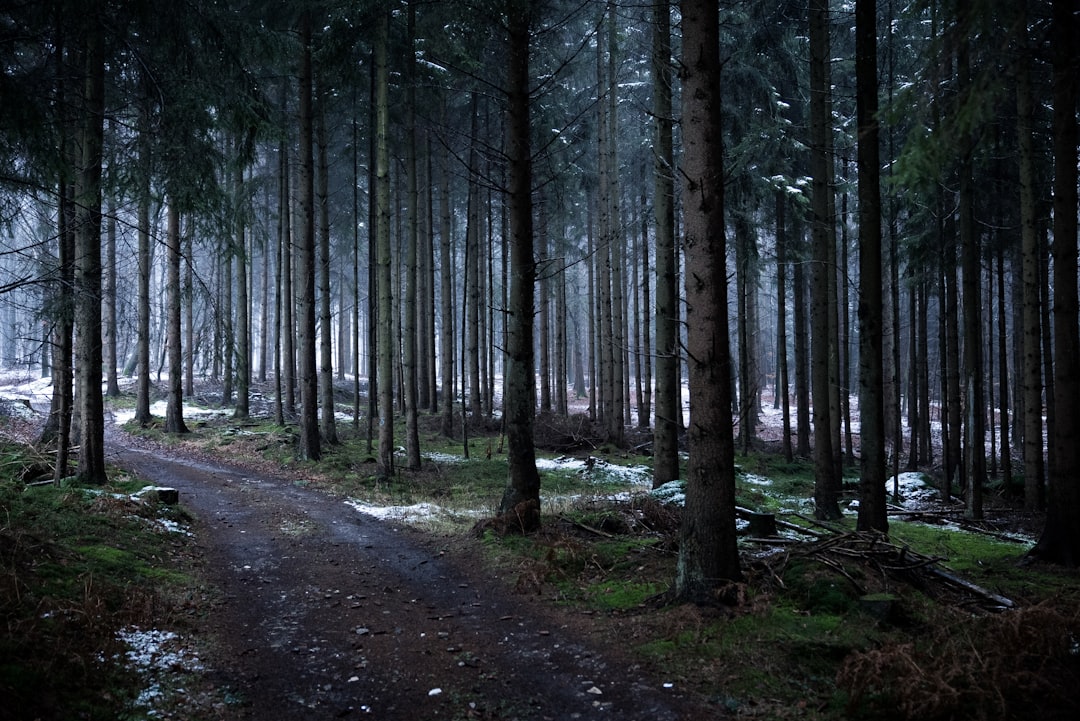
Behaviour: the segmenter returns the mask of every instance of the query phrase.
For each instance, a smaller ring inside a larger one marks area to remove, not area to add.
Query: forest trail
[[[618,639],[587,638],[590,619],[569,613],[555,614],[530,598],[506,592],[506,583],[471,560],[467,551],[449,549],[437,538],[357,513],[344,499],[242,468],[172,456],[167,450],[141,450],[120,433],[110,434],[113,460],[155,483],[179,489],[181,503],[196,516],[192,526],[208,580],[218,589],[219,599],[201,625],[200,655],[215,685],[239,701],[229,707],[230,718],[267,720],[357,718],[396,719],[615,719],[659,721],[707,717],[676,689],[658,688],[618,652]]]

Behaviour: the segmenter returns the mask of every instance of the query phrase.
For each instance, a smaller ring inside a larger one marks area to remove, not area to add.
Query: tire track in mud
[[[200,652],[217,685],[241,700],[234,717],[257,719],[377,718],[382,719],[615,719],[663,721],[704,717],[701,709],[674,690],[651,687],[636,670],[617,659],[617,638],[606,651],[576,638],[572,628],[550,611],[504,591],[498,578],[485,579],[477,567],[461,567],[427,538],[354,511],[338,497],[227,465],[163,456],[150,451],[113,446],[117,461],[146,479],[179,489],[181,501],[197,517],[193,530],[205,556],[208,578],[222,596],[203,624],[212,646]]]

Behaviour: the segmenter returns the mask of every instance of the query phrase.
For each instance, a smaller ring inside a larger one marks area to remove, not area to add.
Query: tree
[[[300,418],[300,457],[317,461],[321,456],[321,450],[318,419],[318,378],[316,370],[316,305],[315,300],[316,250],[314,207],[313,109],[312,105],[313,87],[311,37],[312,33],[310,12],[305,10],[301,15],[299,28],[301,45],[300,70],[298,88],[299,145],[298,194],[300,218],[300,237],[296,252],[299,347],[299,372],[301,399]]]
[[[880,178],[878,111],[876,0],[859,0],[856,4],[856,65],[858,144],[859,248],[859,406],[861,418],[861,474],[857,529],[887,532],[885,473],[884,393],[882,343],[882,274]]]
[[[375,279],[377,291],[377,372],[379,381],[378,396],[378,462],[380,474],[386,478],[394,474],[393,387],[394,342],[393,325],[393,293],[391,267],[389,150],[388,145],[389,122],[388,71],[389,9],[378,12],[375,49],[375,99],[374,108],[376,120],[375,135]]]
[[[533,321],[536,272],[533,235],[531,129],[529,92],[531,3],[527,0],[506,0],[507,44],[507,87],[506,150],[509,173],[510,285],[507,325],[508,335],[504,396],[504,414],[506,426],[509,481],[500,504],[501,514],[514,513],[524,533],[539,528],[540,478],[536,467],[533,434],[535,386],[533,332]]]
[[[338,444],[334,388],[333,353],[332,335],[333,329],[331,308],[332,303],[331,268],[329,166],[326,121],[328,94],[320,85],[315,120],[315,140],[318,150],[318,177],[316,195],[318,210],[318,290],[319,306],[318,310],[319,352],[318,391],[320,402],[320,431],[322,439],[329,444]]]
[[[964,333],[963,371],[965,392],[965,442],[964,461],[966,482],[965,493],[965,515],[974,519],[982,518],[982,489],[986,476],[984,381],[981,306],[981,256],[974,214],[975,193],[973,164],[974,140],[971,129],[965,127],[961,132],[959,153],[958,223],[961,261]],[[960,35],[957,56],[957,74],[961,97],[972,90],[969,35],[975,31],[971,26],[973,9],[967,7],[958,18]]]
[[[1044,481],[1042,370],[1040,300],[1040,273],[1041,255],[1037,224],[1035,156],[1033,129],[1034,101],[1031,74],[1031,52],[1027,35],[1026,0],[1017,3],[1020,9],[1021,48],[1018,60],[1016,89],[1020,218],[1021,222],[1022,345],[1023,353],[1021,366],[1023,397],[1023,451],[1025,494],[1025,508],[1030,511],[1041,511],[1045,504]]]
[[[815,515],[822,519],[835,519],[840,517],[832,430],[833,426],[831,410],[833,392],[830,373],[831,323],[830,285],[829,276],[835,274],[831,259],[829,227],[831,223],[828,142],[830,125],[829,74],[828,0],[810,0],[810,128],[812,201],[811,331],[811,367],[812,403],[814,423]]]
[[[1075,472],[1080,466],[1079,419],[1073,410],[1080,407],[1080,340],[1077,275],[1077,179],[1078,139],[1076,111],[1080,79],[1080,63],[1075,52],[1075,40],[1080,29],[1072,0],[1053,0],[1051,51],[1053,63],[1054,236],[1053,244],[1054,275],[1054,404],[1059,410],[1050,440],[1053,447],[1053,457],[1049,468],[1047,515],[1044,530],[1032,554],[1043,559],[1072,567],[1080,566],[1080,527],[1075,523],[1080,511],[1080,485]]]
[[[166,243],[166,254],[167,338],[169,375],[167,384],[168,390],[165,423],[165,433],[183,434],[188,432],[183,416],[183,358],[182,354],[180,269],[182,257],[181,246],[179,200],[171,193],[168,199]]]
[[[687,351],[690,390],[689,465],[674,592],[676,599],[698,602],[711,601],[720,584],[741,579],[735,532],[735,491],[734,440],[731,413],[731,364],[728,327],[726,252],[724,221],[723,154],[720,95],[719,12],[717,0],[683,0],[681,5],[683,25],[682,92],[683,161],[685,230],[683,244],[686,265]]]
[[[419,209],[417,147],[419,139],[416,128],[416,54],[415,47],[416,3],[411,0],[408,4],[408,49],[406,63],[406,163],[407,201],[405,265],[406,283],[404,302],[403,353],[403,378],[406,426],[406,466],[413,471],[419,469],[421,464],[417,416],[418,410],[418,301],[417,294],[419,285],[418,280]]]

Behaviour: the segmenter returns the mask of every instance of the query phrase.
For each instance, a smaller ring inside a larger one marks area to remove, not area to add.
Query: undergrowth
[[[138,690],[139,679],[117,659],[124,651],[115,631],[128,625],[161,624],[194,586],[191,579],[175,570],[169,560],[182,540],[159,525],[155,519],[183,520],[183,512],[134,501],[127,494],[139,484],[119,475],[116,484],[100,488],[44,486],[25,487],[9,474],[21,452],[19,447],[6,444],[0,452],[5,460],[0,486],[0,638],[0,718],[55,719],[116,719],[125,714]]]

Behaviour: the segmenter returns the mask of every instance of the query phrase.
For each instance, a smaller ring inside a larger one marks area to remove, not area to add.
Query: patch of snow
[[[772,479],[762,476],[754,474],[747,474],[743,473],[738,475],[737,479],[750,484],[764,486],[768,486],[772,485],[773,481]]]
[[[400,521],[408,523],[416,523],[440,518],[469,517],[481,517],[483,513],[475,510],[459,511],[452,511],[436,504],[428,503],[421,503],[404,506],[382,506],[370,503],[357,499],[349,499],[344,502],[356,511],[379,519]]]
[[[421,454],[423,458],[425,458],[433,462],[447,464],[454,464],[466,462],[465,461],[464,457],[460,455],[437,452],[425,452]]]
[[[645,466],[625,466],[608,462],[591,456],[585,459],[581,459],[563,456],[555,459],[536,459],[536,466],[538,470],[559,471],[575,471],[585,478],[598,482],[615,481],[634,485],[651,486],[652,480],[652,470]]]
[[[662,503],[677,505],[685,505],[685,482],[681,480],[676,480],[665,483],[649,492],[652,496]]]
[[[162,527],[166,531],[172,533],[176,533],[188,536],[193,536],[194,534],[181,524],[170,519],[162,519],[155,519],[157,524]]]
[[[162,687],[162,676],[169,673],[202,671],[203,667],[197,656],[190,653],[180,645],[179,637],[173,632],[154,629],[144,630],[134,627],[128,627],[117,632],[117,637],[130,648],[125,655],[127,663],[146,678],[148,682],[147,686],[141,690],[135,702],[137,706],[148,708],[153,706],[155,701],[166,694]]]
[[[887,493],[891,494],[894,488],[894,478],[898,484],[901,498],[900,505],[906,509],[918,509],[924,507],[928,504],[939,501],[940,497],[939,491],[927,482],[927,477],[921,472],[905,472],[893,478],[889,478],[886,482]]]
[[[181,411],[185,420],[196,420],[220,417],[231,417],[234,411],[230,408],[210,409],[183,403]],[[122,425],[132,420],[135,415],[135,408],[112,411],[113,424]],[[160,400],[151,405],[150,410],[152,416],[165,417],[167,409],[167,400]]]

